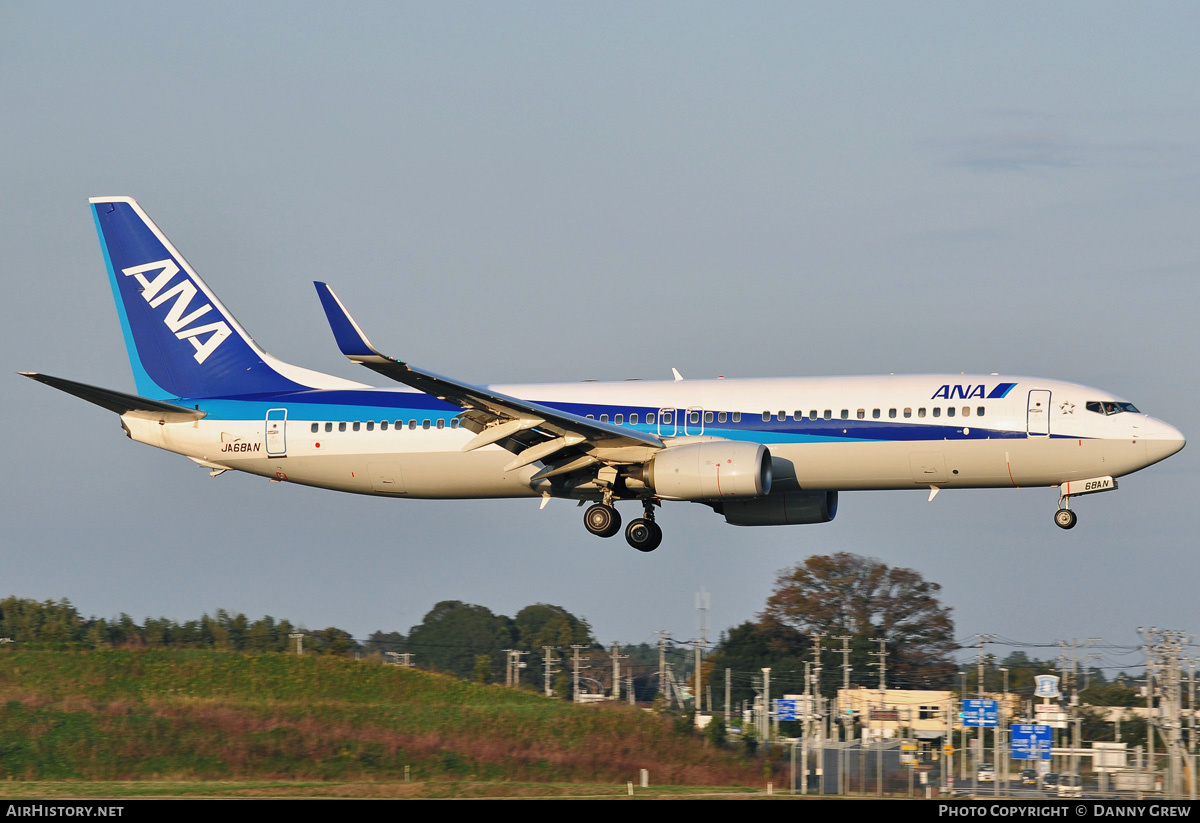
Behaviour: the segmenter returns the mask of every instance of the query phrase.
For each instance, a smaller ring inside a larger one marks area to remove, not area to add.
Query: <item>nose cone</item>
[[[1180,451],[1186,443],[1184,436],[1178,429],[1165,422],[1151,418],[1152,424],[1142,437],[1148,461],[1154,463],[1165,459]]]

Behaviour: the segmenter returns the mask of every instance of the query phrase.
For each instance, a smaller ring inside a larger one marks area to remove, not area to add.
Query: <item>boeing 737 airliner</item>
[[[823,523],[835,518],[839,491],[928,488],[930,500],[942,488],[1054,486],[1059,493],[1055,524],[1067,530],[1077,523],[1068,501],[1074,496],[1116,489],[1117,479],[1177,453],[1186,443],[1180,431],[1104,390],[1057,380],[992,374],[692,380],[530,385],[476,386],[432,373],[379,353],[326,283],[315,284],[338,346],[349,359],[403,385],[382,389],[283,363],[260,349],[135,201],[127,197],[98,197],[90,201],[138,393],[128,394],[37,373],[27,376],[120,414],[123,430],[134,440],[184,455],[216,476],[228,470],[341,491],[406,498],[564,498],[592,502],[583,519],[588,532],[607,538],[621,530],[617,501],[640,502],[643,514],[625,527],[626,541],[641,551],[654,551],[663,537],[654,515],[661,501],[691,501],[709,506],[731,524],[748,526]]]

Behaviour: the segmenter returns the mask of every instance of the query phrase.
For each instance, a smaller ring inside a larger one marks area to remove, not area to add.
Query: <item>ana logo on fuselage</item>
[[[133,276],[142,287],[142,297],[155,309],[174,296],[175,300],[162,322],[179,340],[187,339],[195,349],[194,359],[201,364],[211,355],[232,332],[228,324],[223,321],[184,328],[212,310],[212,305],[208,303],[185,315],[199,290],[186,276],[170,288],[165,289],[181,268],[172,260],[168,259],[122,269],[124,276]],[[151,281],[146,278],[145,272],[159,271]]]
[[[985,384],[948,384],[942,386],[932,395],[931,399],[969,399],[973,398],[986,399],[996,399],[1003,398],[1018,384],[1014,383],[999,383],[988,393]]]

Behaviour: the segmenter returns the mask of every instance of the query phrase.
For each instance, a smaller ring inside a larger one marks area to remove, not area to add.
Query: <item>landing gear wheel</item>
[[[625,535],[627,542],[634,548],[642,552],[653,552],[662,542],[662,529],[653,521],[642,518],[638,518],[630,522],[626,528]]]
[[[601,504],[596,504],[589,507],[585,513],[584,521],[586,529],[593,534],[605,538],[612,537],[621,530],[621,518],[615,508]]]
[[[1063,529],[1071,529],[1077,524],[1077,517],[1075,513],[1068,509],[1063,508],[1056,511],[1054,517],[1054,521],[1057,526]]]

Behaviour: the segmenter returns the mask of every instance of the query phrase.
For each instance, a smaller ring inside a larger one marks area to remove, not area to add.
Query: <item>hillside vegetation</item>
[[[650,769],[654,783],[685,785],[754,785],[762,781],[761,768],[741,761],[731,752],[706,746],[698,736],[677,732],[670,721],[623,705],[579,706],[497,686],[480,686],[442,675],[327,656],[153,650],[35,651],[0,651],[0,780],[193,780],[197,779],[402,780],[408,765],[412,780],[620,782],[636,779],[639,768]]]

